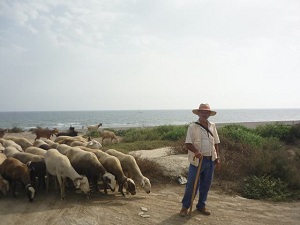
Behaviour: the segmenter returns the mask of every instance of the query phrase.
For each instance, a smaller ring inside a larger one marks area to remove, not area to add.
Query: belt
[[[212,156],[203,156],[202,155],[203,159],[212,160]]]

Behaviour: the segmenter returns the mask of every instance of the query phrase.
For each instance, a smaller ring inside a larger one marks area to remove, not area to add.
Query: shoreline
[[[228,125],[242,125],[248,128],[255,128],[257,126],[263,125],[272,124],[276,123],[286,125],[293,125],[300,124],[300,120],[295,120],[291,121],[267,121],[249,122],[241,122],[223,123],[215,123],[218,129],[219,128]]]

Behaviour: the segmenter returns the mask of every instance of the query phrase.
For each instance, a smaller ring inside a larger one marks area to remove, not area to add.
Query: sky
[[[213,109],[279,108],[300,108],[300,0],[133,0],[0,0],[0,111],[50,111],[73,110],[141,110],[164,109],[195,109],[202,103],[209,103]]]

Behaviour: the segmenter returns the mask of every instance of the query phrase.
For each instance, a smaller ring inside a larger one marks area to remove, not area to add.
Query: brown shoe
[[[187,216],[188,212],[188,209],[184,208],[182,208],[179,214],[182,218],[183,217]]]
[[[203,207],[201,208],[197,208],[197,210],[201,213],[205,215],[209,215],[212,213],[210,211],[205,208],[207,207]]]

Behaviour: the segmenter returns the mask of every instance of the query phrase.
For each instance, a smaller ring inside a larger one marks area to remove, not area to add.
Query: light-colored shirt
[[[199,125],[195,123],[191,123],[188,128],[186,139],[185,143],[189,143],[193,144],[196,149],[200,151],[203,155],[204,156],[212,156],[212,161],[214,161],[217,157],[217,153],[215,148],[215,144],[219,144],[220,142],[218,134],[216,127],[214,123],[208,121],[208,129],[212,132],[213,136],[210,134],[203,128]],[[198,166],[199,162],[199,159],[195,157],[195,153],[189,150],[188,153],[188,159],[190,163],[196,166]]]

